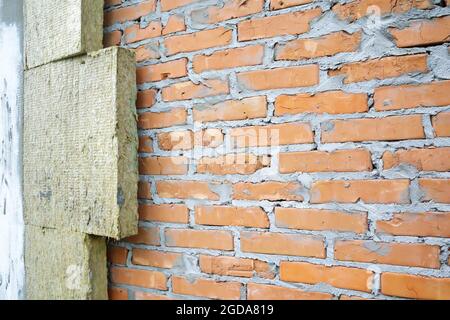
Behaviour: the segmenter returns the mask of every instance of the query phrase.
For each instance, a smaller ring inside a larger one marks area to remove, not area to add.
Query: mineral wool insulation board
[[[25,14],[25,37],[26,67],[31,68],[53,61],[93,51],[102,49],[103,25],[103,0],[25,0],[24,8]]]
[[[137,211],[137,190],[138,174],[137,155],[138,139],[137,135],[135,102],[136,96],[134,55],[129,50],[118,48],[109,48],[84,56],[51,63],[29,70],[25,72],[24,123],[24,211],[26,224],[43,227],[74,231],[119,239],[136,233],[138,216]]]

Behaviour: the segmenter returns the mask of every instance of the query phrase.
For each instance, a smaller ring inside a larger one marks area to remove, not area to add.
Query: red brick
[[[450,278],[437,278],[406,274],[392,273],[388,272],[381,275],[381,292],[386,295],[417,299],[440,300],[450,300]]]
[[[128,292],[126,289],[114,287],[110,287],[109,289],[108,287],[108,296],[109,300],[128,300]]]
[[[156,0],[147,0],[138,4],[132,5],[122,8],[115,9],[111,11],[106,12],[104,18],[104,25],[108,26],[112,25],[116,23],[122,23],[130,20],[134,20],[149,14],[155,11],[156,7]]]
[[[398,180],[339,180],[319,181],[312,184],[310,203],[326,203],[330,202],[347,203],[355,203],[359,201],[366,203],[410,203],[409,194],[409,180],[405,179]]]
[[[272,10],[276,10],[290,7],[294,6],[309,3],[314,1],[312,0],[271,0],[270,3],[270,9]]]
[[[263,284],[255,283],[249,283],[247,286],[247,296],[248,300],[327,300],[332,299],[332,295],[328,293],[313,292],[305,291],[298,289],[291,288],[287,288],[279,286]]]
[[[163,63],[141,67],[137,69],[137,83],[140,84],[148,82],[162,81],[162,80],[179,78],[183,77],[187,75],[187,61],[186,57],[181,59],[175,60]]]
[[[200,297],[205,297],[214,299],[235,300],[240,299],[240,294],[241,284],[237,282],[220,282],[212,280],[202,279],[200,278],[195,280],[178,276],[174,276],[172,279],[173,292],[177,294],[190,295]]]
[[[164,101],[188,100],[192,99],[201,98],[229,93],[228,80],[212,79],[210,80],[206,80],[198,84],[196,84],[190,81],[173,84],[173,85],[163,88],[162,92],[162,96]]]
[[[262,64],[264,55],[264,47],[260,45],[251,46],[229,49],[218,51],[208,55],[196,55],[193,60],[193,68],[196,73],[200,73],[206,71],[219,70],[239,67],[246,66],[250,66]]]
[[[161,10],[164,11],[168,11],[184,6],[200,1],[198,0],[161,0]]]
[[[109,32],[104,34],[103,40],[103,44],[104,48],[115,46],[119,46],[121,41],[121,37],[122,35],[121,31],[117,30],[115,31]]]
[[[166,246],[171,247],[198,248],[211,249],[229,251],[234,249],[233,236],[230,231],[218,230],[203,230],[181,229],[165,229]]]
[[[134,248],[132,254],[132,263],[135,265],[147,266],[161,268],[169,269],[173,268],[182,263],[182,255],[178,253],[167,252],[147,250],[146,249]]]
[[[407,116],[393,116],[381,118],[352,119],[346,120],[333,120],[322,125],[322,143],[341,142],[383,141],[407,140],[416,139],[421,139],[425,138],[424,130],[422,124],[422,117],[419,115],[411,115]]]
[[[364,262],[368,263],[385,264],[407,266],[439,269],[440,265],[439,257],[440,253],[440,247],[425,244],[403,243],[398,243],[378,242],[365,240],[343,241],[338,240],[335,244],[334,249],[334,257],[338,260]]]
[[[157,181],[156,186],[158,195],[163,198],[194,199],[207,200],[220,200],[220,196],[210,188],[220,184],[200,181],[182,181]]]
[[[160,58],[159,47],[159,43],[157,42],[151,42],[138,47],[134,49],[136,57],[136,61],[139,62],[155,59],[159,59]]]
[[[432,117],[432,123],[435,133],[437,137],[449,137],[450,135],[450,112],[442,112]]]
[[[165,35],[186,30],[186,24],[185,26],[184,16],[180,15],[172,15],[171,17],[170,15],[162,31],[162,35]]]
[[[185,157],[146,157],[144,158],[139,158],[139,173],[145,175],[183,175],[187,174],[188,168],[188,159]]]
[[[238,154],[228,154],[217,157],[203,157],[197,161],[197,173],[207,173],[215,175],[220,175],[237,174],[246,175],[254,173],[259,170],[270,166],[271,158],[267,156],[258,156],[248,153],[242,153]]]
[[[193,11],[191,15],[192,21],[196,23],[207,24],[212,24],[232,19],[241,17],[260,12],[263,8],[264,4],[264,0],[249,0],[245,1],[239,0],[228,0],[222,5],[210,6],[203,9]]]
[[[138,186],[138,198],[141,199],[148,199],[148,200],[152,199],[151,191],[150,187],[150,183],[145,181],[139,181]]]
[[[377,232],[394,235],[403,236],[437,237],[441,237],[450,238],[450,212],[426,212],[424,213],[397,213],[393,214],[392,218],[388,220],[378,220],[376,223],[376,228]]]
[[[301,194],[304,190],[303,186],[302,186],[296,182],[287,182],[267,181],[269,182],[253,183],[248,183],[244,182],[233,184],[233,199],[238,200],[266,200],[275,201],[284,200],[303,201],[303,197]]]
[[[342,31],[341,32],[337,32],[316,38],[299,39],[287,42],[286,44],[276,46],[276,60],[299,60],[333,55],[344,52],[354,52],[359,48],[361,40],[361,32],[356,32],[352,34]]]
[[[276,68],[272,69],[242,72],[237,74],[237,79],[241,87],[247,90],[266,90],[286,88],[305,87],[315,85],[319,83],[319,69],[317,65],[306,65],[304,66],[298,66],[282,68]],[[277,82],[273,80],[277,78]]]
[[[244,252],[250,252],[264,254],[286,255],[293,256],[304,256],[320,258],[325,258],[325,251],[324,242],[322,237],[298,234],[290,234],[267,232],[240,232],[240,238],[241,250]]]
[[[366,213],[358,213],[356,212],[348,213],[340,211],[313,209],[307,209],[287,208],[275,207],[275,222],[277,227],[283,228],[307,230],[322,231],[330,230],[335,231],[353,232],[358,233],[363,233],[368,230],[367,215]]]
[[[126,238],[126,240],[125,241],[137,244],[142,244],[154,246],[159,246],[160,244],[160,238],[159,229],[158,227],[154,227],[148,228],[140,227],[137,235]]]
[[[110,269],[111,281],[114,283],[154,289],[163,290],[167,290],[167,280],[165,275],[161,272],[146,270],[140,270],[128,268],[121,268],[115,267]]]
[[[445,106],[450,104],[450,98],[448,94],[450,87],[450,81],[436,81],[431,83],[415,85],[388,86],[376,88],[374,92],[374,103],[375,109],[379,111],[404,109],[420,107],[426,107]]]
[[[369,171],[373,170],[371,156],[370,152],[365,149],[355,149],[353,150],[339,150],[331,152],[319,151],[300,152],[280,153],[279,156],[279,161],[280,173],[307,172],[348,172]]]
[[[114,264],[125,265],[127,261],[128,249],[123,247],[115,246],[110,246],[112,245],[108,246],[108,260],[109,262]]]
[[[367,94],[361,93],[349,93],[341,91],[328,91],[312,94],[305,93],[296,95],[282,95],[277,97],[275,103],[275,115],[278,116],[289,114],[308,113],[317,113],[340,114],[366,112],[368,111],[368,99]]]
[[[221,275],[251,278],[255,276],[270,279],[274,278],[273,266],[272,266],[265,262],[254,259],[246,259],[224,256],[212,256],[200,255],[199,264],[201,271],[205,273]]]
[[[221,102],[210,106],[200,105],[195,106],[193,110],[193,115],[194,121],[201,122],[226,121],[251,119],[258,118],[264,118],[267,114],[267,100],[265,96],[259,96],[257,97],[252,97],[239,100],[230,100]]]
[[[138,151],[141,152],[148,153],[152,153],[153,151],[152,143],[153,143],[151,138],[147,136],[140,136],[139,139],[139,147]]]
[[[221,206],[199,206],[195,208],[195,220],[196,224],[204,225],[227,226],[237,226],[261,228],[269,228],[269,219],[263,209],[259,207],[243,207]]]
[[[441,148],[412,149],[404,150],[400,150],[393,152],[388,151],[383,154],[384,169],[389,169],[397,166],[401,164],[406,164],[414,167],[420,171],[441,171],[443,172],[450,171],[450,147],[445,147]]]
[[[164,43],[166,50],[166,55],[173,55],[179,53],[196,51],[209,48],[216,47],[224,46],[230,44],[232,39],[232,30],[223,27],[219,27],[219,28],[201,31],[189,34],[181,35],[177,35],[165,38]]]
[[[155,221],[171,223],[188,223],[189,219],[188,210],[187,206],[179,204],[150,204],[152,205],[144,204],[140,204],[139,207],[139,214],[140,220],[151,221]]]
[[[163,150],[189,150],[193,148],[194,140],[194,135],[192,131],[174,131],[170,132],[164,132],[157,135],[159,147]]]
[[[328,75],[332,77],[335,76],[344,76],[344,82],[345,84],[376,79],[383,79],[395,77],[405,74],[421,72],[428,72],[427,59],[427,54],[418,54],[416,55],[394,56],[370,60],[362,62],[358,62],[345,64],[338,69],[329,71]]]
[[[125,42],[128,44],[144,40],[161,36],[162,30],[162,26],[160,21],[152,21],[145,28],[141,28],[139,24],[135,24],[125,29]]]
[[[421,201],[423,202],[427,202],[429,201],[439,203],[450,203],[450,179],[427,179],[419,179],[419,186],[423,194]]]
[[[395,43],[399,47],[409,47],[441,44],[450,41],[450,16],[447,16],[429,20],[411,22],[410,26],[402,29],[390,28],[388,30],[394,38]]]
[[[138,127],[141,129],[152,129],[168,127],[185,124],[187,120],[187,113],[185,109],[181,108],[175,108],[171,110],[166,112],[146,112],[139,115]]]
[[[155,104],[156,100],[157,91],[154,89],[148,89],[150,90],[138,91],[137,96],[136,108],[149,108],[153,106]]]
[[[135,299],[138,300],[176,300],[164,295],[154,294],[153,293],[137,291],[136,293],[135,291]]]
[[[332,266],[327,266],[301,262],[290,262],[282,261],[280,264],[280,278],[282,281],[307,283],[312,284],[326,283],[332,286],[339,288],[363,291],[370,292],[372,288],[373,274],[372,272],[364,269],[350,267]]]
[[[314,19],[321,15],[322,11],[318,8],[301,12],[295,12],[273,16],[260,18],[255,18],[238,23],[238,37],[239,41],[244,41],[286,35],[292,35],[304,33],[310,31],[310,22]]]
[[[232,144],[239,148],[245,147],[266,146],[274,146],[292,144],[312,143],[314,138],[311,126],[307,123],[300,122],[298,123],[292,123],[278,124],[263,126],[255,126],[234,128],[230,130],[230,136]]]

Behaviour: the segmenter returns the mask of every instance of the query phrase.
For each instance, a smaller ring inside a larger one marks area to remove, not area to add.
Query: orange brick
[[[181,59],[175,60],[163,63],[141,67],[137,69],[137,83],[140,84],[148,82],[162,81],[162,80],[179,78],[183,77],[187,75],[187,61],[186,57]]]
[[[275,115],[278,116],[289,114],[308,113],[318,113],[339,114],[365,112],[368,112],[368,99],[367,94],[361,93],[348,93],[341,91],[329,91],[312,94],[305,93],[296,95],[282,95],[277,97],[275,103]]]
[[[166,35],[168,34],[186,30],[186,24],[185,26],[184,16],[180,15],[173,15],[168,18],[167,22],[162,31],[162,35]]]
[[[121,288],[114,287],[110,287],[109,289],[108,287],[108,296],[109,300],[128,300],[128,290]]]
[[[246,66],[250,66],[262,64],[264,55],[264,47],[261,45],[254,45],[245,47],[229,49],[221,51],[217,51],[208,55],[195,55],[193,62],[193,67],[195,72],[200,73],[206,71],[226,69]]]
[[[104,34],[103,40],[103,44],[104,48],[115,46],[119,46],[121,41],[121,37],[122,35],[121,31],[117,30],[115,31],[109,32]]]
[[[446,106],[450,104],[450,98],[448,94],[450,87],[450,81],[438,81],[427,84],[391,86],[376,88],[374,92],[374,103],[375,109],[379,111],[405,109],[409,108],[424,107]]]
[[[263,209],[259,207],[243,207],[221,206],[199,206],[195,208],[195,220],[196,224],[204,225],[227,226],[237,226],[261,228],[269,228],[269,219]]]
[[[440,265],[439,257],[440,253],[440,247],[423,244],[401,243],[396,243],[378,242],[365,240],[343,241],[338,240],[335,244],[334,249],[334,257],[338,260],[363,262],[372,263],[408,266],[439,269]]]
[[[405,74],[420,72],[428,72],[427,59],[427,54],[418,54],[416,55],[394,56],[370,60],[363,62],[358,62],[345,64],[338,69],[329,71],[328,75],[332,77],[335,76],[344,76],[344,82],[345,84],[376,79],[383,79],[395,77]]]
[[[140,174],[147,175],[183,175],[187,174],[188,168],[188,159],[185,157],[147,157],[143,158],[139,158],[139,170]]]
[[[174,131],[170,132],[166,132],[157,134],[158,142],[160,149],[165,150],[189,150],[193,148],[194,140],[194,135],[192,131]]]
[[[266,117],[267,113],[267,100],[265,96],[260,96],[256,97],[247,98],[240,100],[230,100],[221,102],[210,106],[200,105],[196,105],[193,110],[193,115],[194,121],[199,122],[227,121],[260,118]]]
[[[168,56],[184,52],[189,52],[201,50],[208,48],[224,46],[230,44],[232,39],[232,30],[223,27],[219,27],[219,28],[201,31],[189,34],[181,35],[177,35],[165,38],[164,43],[166,49],[166,53]]]
[[[279,153],[279,161],[280,173],[307,172],[347,172],[370,171],[373,169],[372,164],[371,155],[369,151],[365,149],[356,149],[352,150],[339,150],[331,152],[317,151],[301,152]]]
[[[246,259],[223,256],[212,256],[200,255],[199,263],[201,271],[205,273],[221,275],[251,278],[255,276],[270,279],[274,278],[273,266],[271,266],[267,263],[256,259]]]
[[[427,277],[416,275],[393,273],[383,273],[381,276],[381,292],[386,295],[417,299],[450,300],[450,278],[439,278]]]
[[[146,28],[141,28],[139,24],[135,24],[125,29],[124,36],[125,34],[125,42],[128,44],[144,40],[161,36],[162,30],[162,26],[160,21],[151,21]]]
[[[108,251],[107,253],[109,262],[114,264],[125,265],[127,261],[127,258],[128,252],[127,248],[116,246],[110,246],[112,245],[108,246]]]
[[[161,0],[161,10],[164,11],[168,11],[184,6],[200,1],[198,0]]]
[[[394,38],[395,42],[398,47],[410,47],[428,45],[435,45],[444,43],[450,41],[450,16],[447,16],[429,20],[412,22],[409,27],[403,29],[389,28],[389,31]]]
[[[222,5],[210,6],[203,9],[193,11],[191,15],[192,21],[197,23],[206,24],[212,24],[236,18],[241,17],[260,12],[263,8],[264,4],[264,0],[249,0],[245,1],[239,0],[227,0],[222,7]]]
[[[166,246],[171,247],[199,248],[229,251],[234,249],[233,236],[230,231],[216,230],[203,230],[181,229],[165,229]]]
[[[134,20],[149,14],[155,11],[156,7],[156,0],[148,0],[141,3],[121,8],[106,12],[104,16],[104,26],[110,26],[116,23],[122,23],[130,20]]]
[[[256,126],[235,128],[231,129],[230,134],[232,144],[239,148],[245,147],[266,146],[274,146],[292,144],[312,143],[314,138],[311,126],[307,123],[299,122],[301,123],[295,123],[277,124],[265,126]]]
[[[140,129],[152,129],[168,127],[185,124],[187,120],[187,113],[185,109],[181,108],[175,108],[171,110],[166,112],[146,112],[139,115],[139,120],[138,125]]]
[[[198,146],[202,146],[214,148],[219,146],[223,144],[224,140],[224,136],[222,130],[220,129],[216,129],[212,128],[210,129],[206,129],[200,132],[195,132],[194,135],[194,144]]]
[[[138,186],[138,198],[141,199],[152,199],[152,197],[150,187],[150,183],[149,183],[145,181],[139,181]]]
[[[121,268],[115,267],[110,269],[111,280],[113,283],[120,284],[135,286],[139,287],[156,289],[161,290],[167,290],[167,281],[166,277],[162,272],[145,270],[141,270],[126,268]]]
[[[275,210],[275,222],[277,227],[284,228],[308,230],[321,231],[327,230],[348,232],[363,233],[368,230],[367,215],[366,213],[356,213],[358,212],[349,213],[331,210],[309,209],[286,208],[276,207]]]
[[[153,43],[148,43],[138,47],[134,49],[136,57],[136,61],[139,62],[145,61],[147,60],[158,59],[160,58],[159,47],[159,43],[157,42],[151,42]]]
[[[220,184],[198,181],[182,181],[157,181],[156,186],[158,195],[163,198],[194,199],[207,200],[219,200],[220,196],[210,188]]]
[[[341,295],[339,296],[339,300],[370,300],[372,299],[368,299],[357,296]]]
[[[436,136],[441,137],[449,137],[450,135],[450,112],[442,112],[432,117],[432,123]]]
[[[415,139],[421,139],[425,138],[424,130],[422,124],[422,117],[419,115],[412,115],[408,116],[392,116],[383,118],[338,120],[333,120],[322,125],[322,136],[321,138],[323,143],[340,142],[344,142],[379,141],[389,141]]]
[[[388,151],[383,154],[384,169],[389,169],[397,166],[401,164],[405,164],[413,166],[420,171],[450,171],[450,147],[445,147],[441,148],[412,149],[406,150],[399,150],[393,153]]]
[[[249,252],[265,254],[285,255],[294,256],[304,256],[321,258],[325,258],[325,251],[324,242],[322,237],[297,234],[290,234],[267,232],[240,232],[240,238],[241,250],[244,252]]]
[[[188,208],[184,205],[178,204],[150,204],[152,205],[144,204],[140,204],[139,207],[139,214],[140,220],[151,221],[155,221],[171,223],[188,223],[189,219],[189,212]]]
[[[157,227],[146,228],[140,227],[137,235],[126,238],[126,240],[125,241],[137,244],[143,244],[155,246],[159,246],[160,244],[160,239],[159,228]]]
[[[157,91],[154,89],[148,89],[150,90],[138,91],[137,96],[136,107],[139,108],[148,108],[152,107],[155,104],[156,100]]]
[[[356,32],[352,34],[342,31],[329,34],[321,37],[315,38],[301,39],[290,41],[282,45],[277,45],[276,50],[276,60],[299,60],[333,55],[344,52],[353,52],[358,49],[361,41],[361,32]]]
[[[350,267],[332,266],[327,266],[301,262],[290,262],[282,261],[280,264],[280,279],[284,281],[293,282],[299,282],[311,284],[326,283],[332,286],[339,288],[370,292],[372,288],[373,273],[368,270]]]
[[[309,3],[313,1],[314,0],[271,0],[270,3],[270,9],[272,10],[276,10],[290,7],[303,4]]]
[[[214,299],[235,300],[240,299],[240,294],[241,284],[237,282],[220,282],[212,280],[203,279],[199,278],[194,280],[194,279],[185,278],[178,276],[173,276],[172,280],[173,292],[177,294],[190,295],[200,297],[205,297]]]
[[[330,202],[347,203],[355,203],[359,201],[366,203],[410,203],[409,194],[409,180],[404,179],[398,180],[351,180],[347,181],[343,180],[318,181],[313,184],[311,190],[311,203],[326,203]]]
[[[237,79],[241,87],[247,90],[266,90],[286,88],[290,88],[312,86],[319,83],[319,69],[317,65],[306,65],[304,66],[298,66],[282,68],[276,68],[272,69],[242,72],[237,74]]]
[[[175,300],[165,295],[160,295],[146,292],[142,292],[139,291],[135,292],[135,299],[138,300]]]
[[[239,154],[228,154],[217,157],[203,157],[197,161],[197,173],[207,173],[215,175],[240,174],[245,175],[254,173],[262,168],[269,167],[271,161],[269,156],[258,156],[248,153],[243,153]]]
[[[153,153],[152,140],[150,137],[146,136],[140,136],[139,139],[139,152],[149,153]]]
[[[302,186],[296,182],[286,182],[268,181],[270,182],[254,183],[246,183],[244,182],[233,184],[233,199],[240,200],[266,200],[275,201],[284,200],[303,201],[303,197],[302,194],[304,190],[303,186]]]
[[[430,201],[440,203],[450,203],[450,179],[419,179],[419,186],[423,194],[421,201],[426,202]]]
[[[132,262],[134,265],[149,266],[153,267],[170,269],[175,267],[180,264],[182,264],[182,255],[178,253],[167,252],[147,250],[146,249],[134,248],[132,254]]]
[[[247,288],[247,296],[248,300],[325,300],[332,299],[333,295],[328,293],[312,292],[305,291],[298,289],[291,288],[287,288],[279,286],[263,284],[253,283],[248,283]]]
[[[423,213],[395,213],[391,219],[387,220],[380,220],[376,222],[376,230],[379,232],[393,235],[406,236],[437,237],[441,237],[450,238],[450,212],[427,212]]]
[[[255,18],[238,23],[238,37],[239,41],[244,41],[286,35],[292,35],[304,33],[309,31],[311,21],[321,15],[322,11],[318,8],[301,12],[295,12],[273,16],[260,18]]]
[[[107,7],[121,4],[122,2],[122,0],[105,0],[105,7]]]
[[[201,98],[229,93],[228,80],[212,79],[210,80],[206,80],[198,84],[196,84],[190,81],[178,83],[172,85],[162,89],[162,96],[164,101],[190,100],[191,99]]]
[[[399,1],[395,0],[357,0],[343,4],[337,4],[333,7],[333,11],[339,18],[344,20],[353,21],[369,15],[385,15],[391,13],[400,14],[408,11],[414,8],[421,9],[428,9],[432,7],[432,2],[429,0],[403,0]]]

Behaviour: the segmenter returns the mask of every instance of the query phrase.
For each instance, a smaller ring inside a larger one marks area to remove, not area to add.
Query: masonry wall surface
[[[110,299],[450,299],[450,106],[450,64],[448,43],[450,38],[450,8],[447,1],[417,0],[355,0],[351,1],[269,0],[107,0],[105,6],[105,46],[119,45],[136,50],[140,151],[140,224],[139,235],[109,245]]]

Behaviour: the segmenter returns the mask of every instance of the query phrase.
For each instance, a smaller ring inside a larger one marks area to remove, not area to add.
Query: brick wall
[[[105,45],[119,45],[136,50],[140,147],[140,235],[109,245],[111,299],[171,299],[202,298],[225,299],[336,299],[450,298],[449,238],[450,234],[450,66],[448,42],[450,38],[450,9],[443,1],[421,0],[353,0],[347,1],[270,0],[107,0],[105,8]]]

